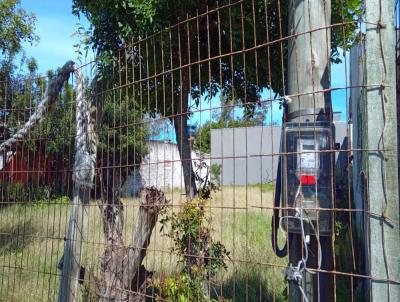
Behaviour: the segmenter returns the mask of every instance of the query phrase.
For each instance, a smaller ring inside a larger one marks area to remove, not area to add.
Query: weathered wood
[[[143,293],[147,286],[147,278],[151,277],[151,273],[146,271],[142,263],[145,256],[152,232],[156,223],[160,210],[168,203],[163,192],[153,187],[149,188],[145,188],[141,193],[141,201],[133,233],[132,245],[125,248],[122,236],[123,226],[123,206],[120,200],[117,196],[111,197],[112,199],[102,203],[103,222],[106,248],[102,257],[100,286],[99,301],[105,302],[114,301],[144,301]]]
[[[132,246],[127,248],[122,264],[123,271],[122,278],[123,291],[120,291],[116,301],[128,301],[129,296],[132,296],[131,291],[139,292],[142,285],[142,283],[138,283],[136,284],[132,282],[136,275],[140,273],[141,264],[146,254],[152,232],[157,220],[158,214],[160,211],[167,203],[164,193],[153,187],[151,188],[145,188],[142,193],[142,196],[133,236],[133,242]],[[135,278],[139,281],[144,281],[139,278]]]
[[[288,47],[287,92],[289,96],[288,109],[288,122],[301,122],[323,120],[331,121],[332,116],[330,91],[320,92],[330,87],[329,77],[330,69],[330,44],[331,4],[330,0],[290,0],[289,5],[289,32]],[[314,301],[319,297],[325,301],[333,301],[333,286],[331,274],[324,273],[312,274],[306,272],[303,276],[303,289],[309,301]],[[292,239],[289,245],[289,262],[295,266],[302,257],[302,239],[300,234],[292,234]],[[326,270],[331,270],[333,253],[332,248],[332,240],[329,236],[320,240],[323,253],[321,266]],[[317,268],[318,250],[315,237],[311,237],[309,258],[306,265],[311,268]],[[303,297],[296,283],[289,282],[289,301],[302,301]],[[287,194],[287,190],[283,190],[283,194]]]
[[[122,236],[124,224],[123,215],[123,205],[119,197],[117,187],[119,186],[113,182],[113,170],[111,167],[110,169],[106,169],[99,173],[99,178],[101,186],[101,198],[98,202],[102,215],[104,240],[105,248],[101,258],[100,292],[98,293],[99,301],[114,301],[117,293],[117,290],[121,288],[122,284],[121,280],[122,276],[122,262],[125,252],[124,242]]]
[[[315,109],[317,114],[321,108],[329,111],[331,108],[331,99],[330,92],[319,92],[330,87],[329,77],[330,65],[330,28],[325,28],[331,24],[331,7],[330,0],[316,0],[312,1],[304,0],[291,0],[289,3],[289,35],[294,37],[288,39],[287,94],[291,96],[288,106],[288,114],[305,109]],[[315,116],[313,114],[292,119],[291,121],[302,122],[308,120],[313,121]],[[319,28],[324,28],[320,30],[312,31]]]

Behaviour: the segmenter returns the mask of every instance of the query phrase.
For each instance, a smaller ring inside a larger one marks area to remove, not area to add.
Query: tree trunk
[[[152,188],[147,188],[142,191],[141,202],[138,215],[134,229],[133,241],[133,245],[126,250],[122,265],[123,270],[122,275],[122,286],[123,290],[119,291],[116,301],[120,302],[127,301],[145,301],[145,297],[141,294],[146,287],[143,285],[150,276],[151,278],[152,273],[146,271],[144,267],[141,264],[146,254],[148,245],[149,245],[152,231],[157,221],[158,214],[162,208],[166,205],[167,201],[163,192],[151,187]],[[132,294],[131,292],[139,294]]]
[[[196,198],[198,194],[195,179],[192,163],[191,156],[191,151],[189,143],[189,137],[187,131],[187,115],[185,112],[184,114],[178,113],[174,119],[174,125],[176,134],[177,142],[178,149],[182,164],[183,175],[184,181],[185,191],[186,195],[189,199]],[[186,93],[186,98],[188,95]]]
[[[145,188],[142,192],[142,198],[134,229],[133,242],[132,246],[125,247],[122,236],[124,224],[123,217],[123,205],[119,197],[118,186],[112,187],[114,177],[109,174],[101,176],[104,181],[104,176],[108,176],[107,186],[101,179],[102,187],[102,194],[100,206],[102,213],[104,238],[105,240],[105,249],[101,259],[101,278],[99,284],[98,302],[108,302],[112,301],[125,302],[145,301],[145,297],[144,293],[148,285],[147,281],[153,274],[147,271],[142,263],[145,256],[152,232],[156,223],[159,211],[165,206],[167,202],[163,192],[153,188]]]
[[[178,149],[182,164],[183,173],[186,196],[190,199],[198,197],[198,193],[196,185],[195,176],[193,169],[191,155],[191,149],[189,143],[189,138],[187,129],[188,109],[188,105],[190,90],[189,66],[181,70],[181,83],[180,81],[181,90],[180,99],[175,103],[174,114],[174,124],[176,135]],[[182,46],[180,50],[181,56],[181,64],[185,65],[189,64],[189,57],[187,49],[185,46],[187,43],[186,33],[184,31],[181,35],[181,44]]]
[[[113,172],[112,168],[102,172],[106,175],[99,174],[101,186],[101,199],[100,206],[102,214],[105,249],[101,258],[101,268],[100,291],[98,301],[103,302],[115,301],[117,289],[122,288],[122,262],[124,255],[124,244],[122,236],[123,232],[123,205],[119,197],[119,195],[113,184],[113,178],[111,174]]]

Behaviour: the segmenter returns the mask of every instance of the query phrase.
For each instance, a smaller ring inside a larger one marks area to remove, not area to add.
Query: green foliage
[[[70,200],[68,197],[60,195],[55,194],[53,195],[50,188],[46,186],[37,185],[29,186],[25,184],[21,183],[8,183],[0,182],[0,203],[7,204],[18,203],[29,204],[35,207],[43,207],[49,204],[68,204]]]
[[[147,148],[145,143],[146,129],[141,123],[141,115],[137,103],[129,100],[127,95],[109,88],[109,92],[105,93],[99,132],[98,157],[98,165],[105,167],[125,166],[122,172],[126,173],[133,169],[147,152]],[[76,123],[75,119],[76,111],[75,91],[71,85],[66,83],[51,109],[51,114],[46,114],[41,123],[31,131],[29,136],[25,142],[25,154],[43,154],[47,156],[52,156],[53,160],[59,165],[72,168],[74,151],[74,142],[76,130]],[[43,79],[39,78],[27,82],[25,87],[14,90],[12,108],[18,110],[13,110],[8,118],[8,127],[12,129],[21,129],[32,114],[34,109],[27,109],[36,105],[42,100],[47,84]],[[49,81],[53,77],[53,73],[49,72]]]
[[[57,101],[53,106],[51,110],[51,114],[46,114],[42,122],[33,130],[26,143],[29,149],[29,150],[37,152],[39,151],[47,155],[52,155],[57,156],[57,160],[61,161],[66,165],[72,161],[71,156],[75,130],[75,112],[76,104],[74,98],[74,94],[73,87],[66,83]],[[42,96],[41,93],[34,98],[34,102],[40,102]],[[26,102],[26,95],[24,101],[20,106],[21,108],[25,108],[29,106]],[[29,118],[30,114],[24,118],[16,117],[24,122]],[[44,87],[44,82],[39,84]],[[15,127],[20,128],[21,126]]]
[[[0,185],[1,191],[0,202],[3,203],[16,203],[25,202],[29,200],[28,190],[24,184],[18,183],[12,183],[6,184],[8,183],[1,182]]]
[[[99,159],[102,160],[101,166],[116,166],[123,165],[127,167],[123,170],[132,170],[136,164],[140,163],[142,158],[148,152],[145,140],[147,132],[146,127],[141,124],[141,112],[138,103],[132,101],[128,95],[121,95],[123,92],[110,92],[106,97],[103,107],[103,112],[101,126],[99,136],[99,142],[98,149]]]
[[[38,68],[38,64],[37,60],[33,57],[32,57],[28,59],[26,63],[27,67],[28,70],[31,75],[34,75]]]
[[[334,26],[331,31],[331,51],[331,61],[334,63],[341,63],[340,57],[339,48],[342,48],[344,52],[348,51],[354,42],[357,36],[356,29],[357,29],[357,25],[356,21],[360,18],[363,13],[363,0],[332,0],[331,5],[332,16],[331,17],[331,24],[338,24],[345,23],[342,25]]]
[[[2,0],[0,3],[0,52],[5,56],[12,57],[21,50],[23,42],[33,43],[38,41],[38,37],[34,34],[36,18],[32,13],[28,13],[27,11],[20,7],[20,0]]]
[[[170,231],[166,234],[175,242],[171,250],[181,256],[180,262],[186,262],[191,255],[197,255],[204,250],[206,244],[205,259],[199,259],[202,265],[197,268],[200,273],[206,273],[211,276],[215,274],[220,268],[226,268],[225,258],[230,254],[220,242],[214,242],[210,237],[211,230],[209,227],[209,220],[205,214],[205,205],[206,201],[202,199],[190,201],[182,205],[179,212],[174,212],[166,216],[160,222],[165,228],[167,221],[170,225]]]
[[[202,199],[192,200],[182,205],[179,211],[164,215],[161,221],[162,226],[161,231],[169,226],[169,231],[165,234],[172,239],[173,243],[171,250],[179,256],[179,261],[184,264],[184,268],[182,272],[176,276],[170,277],[156,286],[160,289],[160,298],[169,301],[209,301],[204,295],[203,283],[209,278],[214,276],[222,269],[228,269],[225,261],[229,256],[229,252],[221,242],[215,241],[211,238],[211,232],[209,220],[205,214],[206,201]]]
[[[204,291],[199,282],[197,282],[186,273],[183,272],[175,276],[168,277],[155,283],[156,286],[159,290],[159,298],[156,299],[156,301],[181,302],[188,302],[192,301],[205,302],[226,302],[231,301],[222,298],[214,299],[209,299],[204,296]]]
[[[233,2],[226,0],[219,1],[213,0],[209,1],[179,0],[173,2],[166,0],[125,0],[121,1],[103,0],[95,1],[73,0],[73,11],[76,15],[85,14],[91,25],[87,31],[82,28],[78,31],[84,34],[81,45],[86,49],[92,46],[104,65],[127,66],[137,65],[142,79],[183,64],[198,61],[262,44],[266,42],[281,39],[280,32],[287,36],[288,30],[288,0],[278,2],[260,0],[243,2],[219,9],[218,12],[210,13],[214,9]],[[212,98],[219,90],[225,102],[246,103],[246,112],[252,114],[260,97],[261,88],[272,88],[275,92],[283,93],[284,84],[282,80],[285,71],[280,64],[270,64],[271,58],[280,58],[282,50],[286,57],[286,41],[282,43],[273,43],[268,46],[268,56],[263,50],[251,52],[238,56],[223,56],[209,66],[207,62],[203,64],[196,64],[190,68],[191,95],[197,103],[203,93]],[[362,0],[332,0],[332,23],[347,23],[343,26],[335,26],[332,30],[332,60],[338,62],[338,47],[348,48],[355,36],[354,31],[357,26],[355,22],[362,11]],[[172,114],[174,101],[180,102],[181,85],[187,85],[177,72],[171,74],[167,73],[164,78],[151,79],[142,85],[143,95],[147,95],[151,101],[150,110],[155,110],[157,106],[156,91],[163,95],[166,115]],[[208,12],[207,16],[176,26],[171,26],[191,16],[204,14]],[[162,32],[147,39],[143,38],[158,31]],[[127,50],[119,51],[128,45]],[[134,46],[130,45],[133,40]]]
[[[206,153],[210,154],[211,152],[211,129],[216,129],[220,128],[219,123],[207,122],[197,129],[194,138],[194,149]]]
[[[135,74],[143,78],[162,73],[175,67],[190,62],[205,60],[210,56],[215,57],[230,50],[235,51],[252,47],[256,44],[266,43],[267,38],[265,28],[265,0],[256,0],[257,9],[253,12],[252,1],[246,1],[241,5],[234,5],[230,8],[221,9],[218,13],[210,13],[208,17],[201,17],[198,21],[194,20],[177,26],[169,27],[191,15],[204,14],[209,10],[228,4],[228,1],[195,1],[179,0],[174,2],[163,0],[138,0],[116,1],[103,0],[94,2],[79,0],[74,0],[74,12],[78,15],[82,13],[87,17],[91,25],[89,31],[80,30],[84,35],[81,46],[86,49],[90,46],[95,50],[103,66],[127,67],[130,79]],[[274,83],[276,91],[282,91],[282,70],[278,63],[268,66],[268,59],[264,52],[249,52],[244,56],[222,56],[218,62],[195,64],[190,67],[190,83],[188,77],[182,78],[180,72],[166,73],[164,77],[151,78],[147,81],[134,86],[146,97],[147,109],[153,112],[159,110],[166,116],[170,116],[180,103],[183,87],[189,88],[193,99],[198,105],[201,95],[207,94],[210,98],[220,91],[226,101],[234,100],[238,102],[246,103],[245,111],[252,112],[259,100],[261,87],[269,87],[269,83]],[[270,13],[268,18],[269,40],[279,39],[279,26],[278,15]],[[279,44],[273,44],[269,47],[270,57],[279,57],[281,50]],[[276,2],[267,3],[269,11],[276,11]],[[140,40],[150,34],[162,29],[160,33],[148,39]],[[163,105],[156,96],[163,96]],[[285,30],[287,21],[281,23]],[[219,23],[219,27],[208,25]],[[254,30],[258,32],[254,41]],[[220,45],[208,41],[219,41]],[[131,45],[132,40],[135,44]]]
[[[219,164],[212,164],[210,169],[212,170],[210,171],[211,177],[211,182],[215,183],[217,187],[220,187],[221,183],[221,172],[222,166]]]
[[[33,208],[34,207],[44,208],[50,205],[55,205],[53,204],[60,205],[66,205],[70,204],[70,198],[66,196],[53,196],[49,198],[47,198],[49,197],[40,199],[32,204]]]
[[[259,121],[249,118],[245,118],[241,119],[234,119],[224,120],[220,119],[216,121],[208,121],[201,126],[196,131],[194,138],[194,148],[202,152],[210,154],[211,152],[211,129],[231,128],[246,127],[255,126],[259,125]]]
[[[1,108],[11,108],[11,104],[13,101],[12,93],[15,89],[15,85],[14,81],[16,77],[15,72],[16,67],[15,63],[17,54],[22,52],[21,61],[21,66],[26,56],[23,53],[23,43],[28,43],[32,44],[38,41],[38,37],[35,33],[35,25],[36,19],[34,15],[21,8],[20,0],[2,0],[0,3],[0,51],[1,55],[0,60],[0,104]],[[34,59],[28,59],[28,70],[33,70],[35,66],[32,63]]]

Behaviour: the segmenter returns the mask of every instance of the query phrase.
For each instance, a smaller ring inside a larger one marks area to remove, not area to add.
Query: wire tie
[[[378,20],[377,25],[377,26],[379,30],[382,29],[386,28],[386,26],[387,25],[383,24],[381,20]]]
[[[382,221],[389,225],[389,226],[393,228],[394,225],[393,224],[392,218],[391,220],[386,214],[386,211],[382,211],[381,213],[381,217]]]

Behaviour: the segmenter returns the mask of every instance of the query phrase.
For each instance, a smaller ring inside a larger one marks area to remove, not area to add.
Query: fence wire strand
[[[387,177],[386,154],[397,153],[384,145],[388,96],[385,92],[388,66],[383,39],[380,34],[381,52],[376,60],[382,62],[385,71],[383,83],[369,81],[365,74],[365,38],[367,25],[380,33],[386,29],[382,20],[367,20],[362,0],[359,16],[351,15],[345,1],[242,0],[238,1],[212,1],[168,27],[129,41],[114,51],[109,65],[98,59],[77,67],[85,81],[85,99],[91,101],[86,143],[93,145],[98,139],[93,187],[88,191],[87,218],[77,215],[75,236],[68,233],[73,199],[79,191],[73,178],[75,157],[77,79],[73,74],[62,86],[55,102],[44,109],[45,115],[35,128],[2,150],[0,164],[0,301],[56,301],[65,269],[66,246],[82,244],[81,254],[71,256],[79,265],[78,275],[68,276],[68,290],[74,291],[72,284],[77,284],[71,301],[144,301],[180,301],[173,298],[173,290],[183,295],[196,288],[187,301],[366,301],[371,299],[372,282],[383,282],[390,289],[400,284],[400,278],[390,273],[384,242],[386,272],[384,276],[371,274],[371,254],[366,248],[370,240],[369,219],[376,218],[392,228],[400,228],[389,213],[371,210],[368,204],[368,175],[362,162],[371,153],[382,154],[385,196]],[[24,126],[46,96],[46,89],[58,73],[54,71],[45,76],[33,74],[0,81],[0,143],[5,142]],[[384,119],[380,143],[374,147],[366,141],[368,126],[366,108],[362,98],[371,90],[383,91],[383,100],[372,100],[383,107]],[[399,4],[397,0],[394,9],[396,25],[396,69],[399,65]],[[315,2],[322,4],[324,14],[315,26]],[[306,23],[300,31],[292,24],[293,20]],[[325,69],[320,73],[320,62]]]

